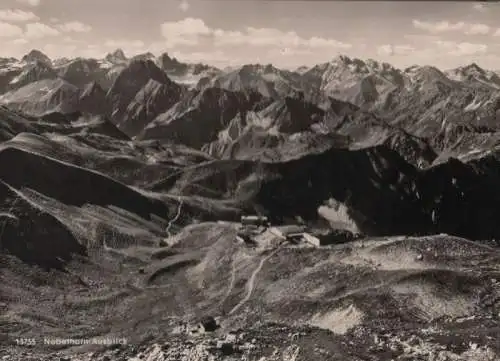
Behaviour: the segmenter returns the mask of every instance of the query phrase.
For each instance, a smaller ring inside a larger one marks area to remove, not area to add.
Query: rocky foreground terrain
[[[401,70],[387,64],[341,56],[329,62],[295,72],[268,65],[248,65],[225,71],[202,64],[184,64],[166,55],[142,54],[129,59],[119,50],[101,59],[50,59],[37,50],[20,59],[0,59],[0,360],[289,360],[500,360],[500,248],[499,136],[500,82],[497,75],[474,64],[445,72],[423,65]],[[266,224],[255,226],[244,223],[247,215],[266,217]],[[304,239],[285,233],[282,226],[301,226]],[[74,343],[53,344],[70,338]]]

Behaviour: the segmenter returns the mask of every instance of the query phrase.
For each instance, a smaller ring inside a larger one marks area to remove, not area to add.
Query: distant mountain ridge
[[[249,147],[262,147],[276,141],[280,144],[290,144],[286,137],[295,134],[301,139],[313,139],[316,135],[332,133],[350,137],[353,147],[371,146],[388,142],[415,162],[429,163],[431,157],[421,157],[423,150],[430,146],[435,154],[453,154],[459,140],[466,136],[469,142],[482,139],[486,128],[492,134],[499,131],[500,77],[493,71],[482,69],[475,63],[454,69],[443,71],[431,66],[413,66],[403,69],[371,59],[363,60],[342,55],[324,63],[292,70],[280,69],[271,64],[248,64],[221,70],[205,64],[186,64],[166,53],[156,56],[149,52],[128,57],[123,50],[117,49],[101,59],[76,58],[53,61],[40,51],[32,50],[21,59],[5,58],[0,60],[0,103],[20,111],[37,116],[53,112],[81,112],[108,117],[128,136],[161,141],[180,141],[215,154],[241,154],[242,150],[253,152]],[[243,106],[238,99],[249,98],[255,99],[260,98],[252,107]],[[316,119],[311,121],[307,112],[317,108]],[[291,100],[297,104],[289,108]]]

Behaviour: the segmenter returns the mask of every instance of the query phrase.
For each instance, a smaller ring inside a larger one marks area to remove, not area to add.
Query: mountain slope
[[[86,255],[86,250],[63,224],[53,216],[45,212],[27,199],[20,193],[4,182],[0,180],[0,196],[3,210],[0,214],[0,218],[2,222],[2,238],[0,244],[1,254],[8,253],[27,263],[37,265],[47,269],[54,268],[63,268],[71,259],[73,255]]]
[[[166,72],[170,79],[180,84],[192,87],[199,83],[200,79],[209,79],[221,72],[220,70],[214,67],[200,63],[196,64],[189,64],[181,62],[174,58],[170,57],[167,53],[162,53],[159,57],[155,59],[157,66],[161,69]]]
[[[480,87],[490,87],[496,90],[500,89],[500,79],[499,75],[492,71],[485,70],[480,67],[475,63],[473,63],[468,65],[449,70],[445,72],[448,78],[456,81],[467,82],[473,85],[476,85]]]
[[[331,97],[350,102],[359,106],[370,106],[389,92],[404,85],[404,77],[399,70],[386,63],[381,63],[371,60],[363,61],[357,58],[352,59],[346,56],[339,56],[330,62],[314,66],[302,74],[304,91],[306,92],[308,99],[316,103],[321,104],[325,101],[325,97]]]
[[[23,56],[21,60],[26,63],[40,62],[45,64],[46,65],[50,66],[52,65],[52,61],[49,57],[39,50],[33,49],[27,54]]]
[[[275,68],[271,65],[264,66],[256,64],[254,65],[245,65],[241,67],[218,75],[209,79],[200,81],[197,88],[202,89],[209,87],[220,87],[231,91],[242,92],[249,90],[258,92],[265,97],[277,99],[277,98],[292,95],[297,91],[301,91],[301,80],[299,75],[295,73]]]
[[[6,105],[10,108],[35,116],[41,115],[52,112],[70,113],[78,110],[80,90],[73,85],[59,78],[54,79],[46,79],[30,83],[18,89],[6,93],[0,96],[0,103]]]
[[[2,147],[0,154],[0,164],[17,164],[22,172],[9,170],[4,166],[0,172],[0,177],[4,182],[17,189],[26,187],[69,205],[81,206],[87,203],[104,206],[113,205],[131,211],[147,219],[153,214],[160,216],[168,214],[168,207],[158,200],[150,199],[134,190],[103,175],[32,153],[9,147]],[[64,184],[72,184],[73,188],[67,188]],[[78,193],[72,190],[79,189]]]
[[[119,129],[131,136],[135,135],[159,114],[167,110],[180,99],[182,92],[182,87],[170,80],[166,74],[162,71],[150,60],[134,60],[127,65],[119,74],[107,94],[107,100],[112,108],[113,112],[111,118],[118,125]]]
[[[77,58],[69,61],[56,68],[59,76],[75,86],[82,87],[89,83],[96,82],[102,84],[106,83],[106,73],[107,69],[101,67],[98,60],[92,59]]]
[[[151,139],[172,140],[200,150],[204,144],[216,139],[217,133],[226,127],[232,119],[239,114],[243,114],[249,111],[262,100],[261,95],[254,93],[237,93],[218,88],[209,88],[202,91],[193,90],[185,97],[166,112],[155,118],[137,138],[142,139]]]
[[[58,75],[51,66],[52,65],[36,60],[31,62],[23,69],[21,73],[11,80],[9,84],[11,89],[15,90],[31,83],[47,79],[52,80],[57,79]]]

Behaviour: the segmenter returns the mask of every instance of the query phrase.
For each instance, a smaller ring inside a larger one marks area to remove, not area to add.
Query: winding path
[[[251,296],[255,286],[255,281],[258,274],[261,270],[265,262],[273,256],[279,251],[280,247],[278,247],[272,252],[267,256],[261,259],[258,266],[253,272],[247,284],[247,293],[245,297],[229,312],[229,316],[235,312],[249,300]]]
[[[177,200],[178,201],[178,205],[177,212],[174,218],[169,221],[167,226],[166,229],[166,233],[168,234],[168,238],[172,237],[171,236],[171,234],[170,230],[173,225],[178,219],[180,217],[181,211],[183,205],[183,201],[179,196]]]

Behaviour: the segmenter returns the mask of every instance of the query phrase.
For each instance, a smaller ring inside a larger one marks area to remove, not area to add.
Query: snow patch
[[[479,100],[475,98],[473,101],[464,108],[464,111],[473,111],[478,109],[482,104],[483,103]]]
[[[339,202],[334,199],[329,199],[327,204],[319,207],[318,210],[318,214],[329,222],[332,228],[337,229],[342,229],[350,231],[354,233],[358,233],[359,231],[358,227],[355,221],[350,217],[348,209],[342,202]]]
[[[347,333],[351,329],[361,324],[364,314],[353,305],[351,305],[343,309],[339,309],[329,312],[323,314],[319,313],[313,316],[310,322],[311,325],[317,327],[324,329],[328,329],[336,334],[343,335]]]

